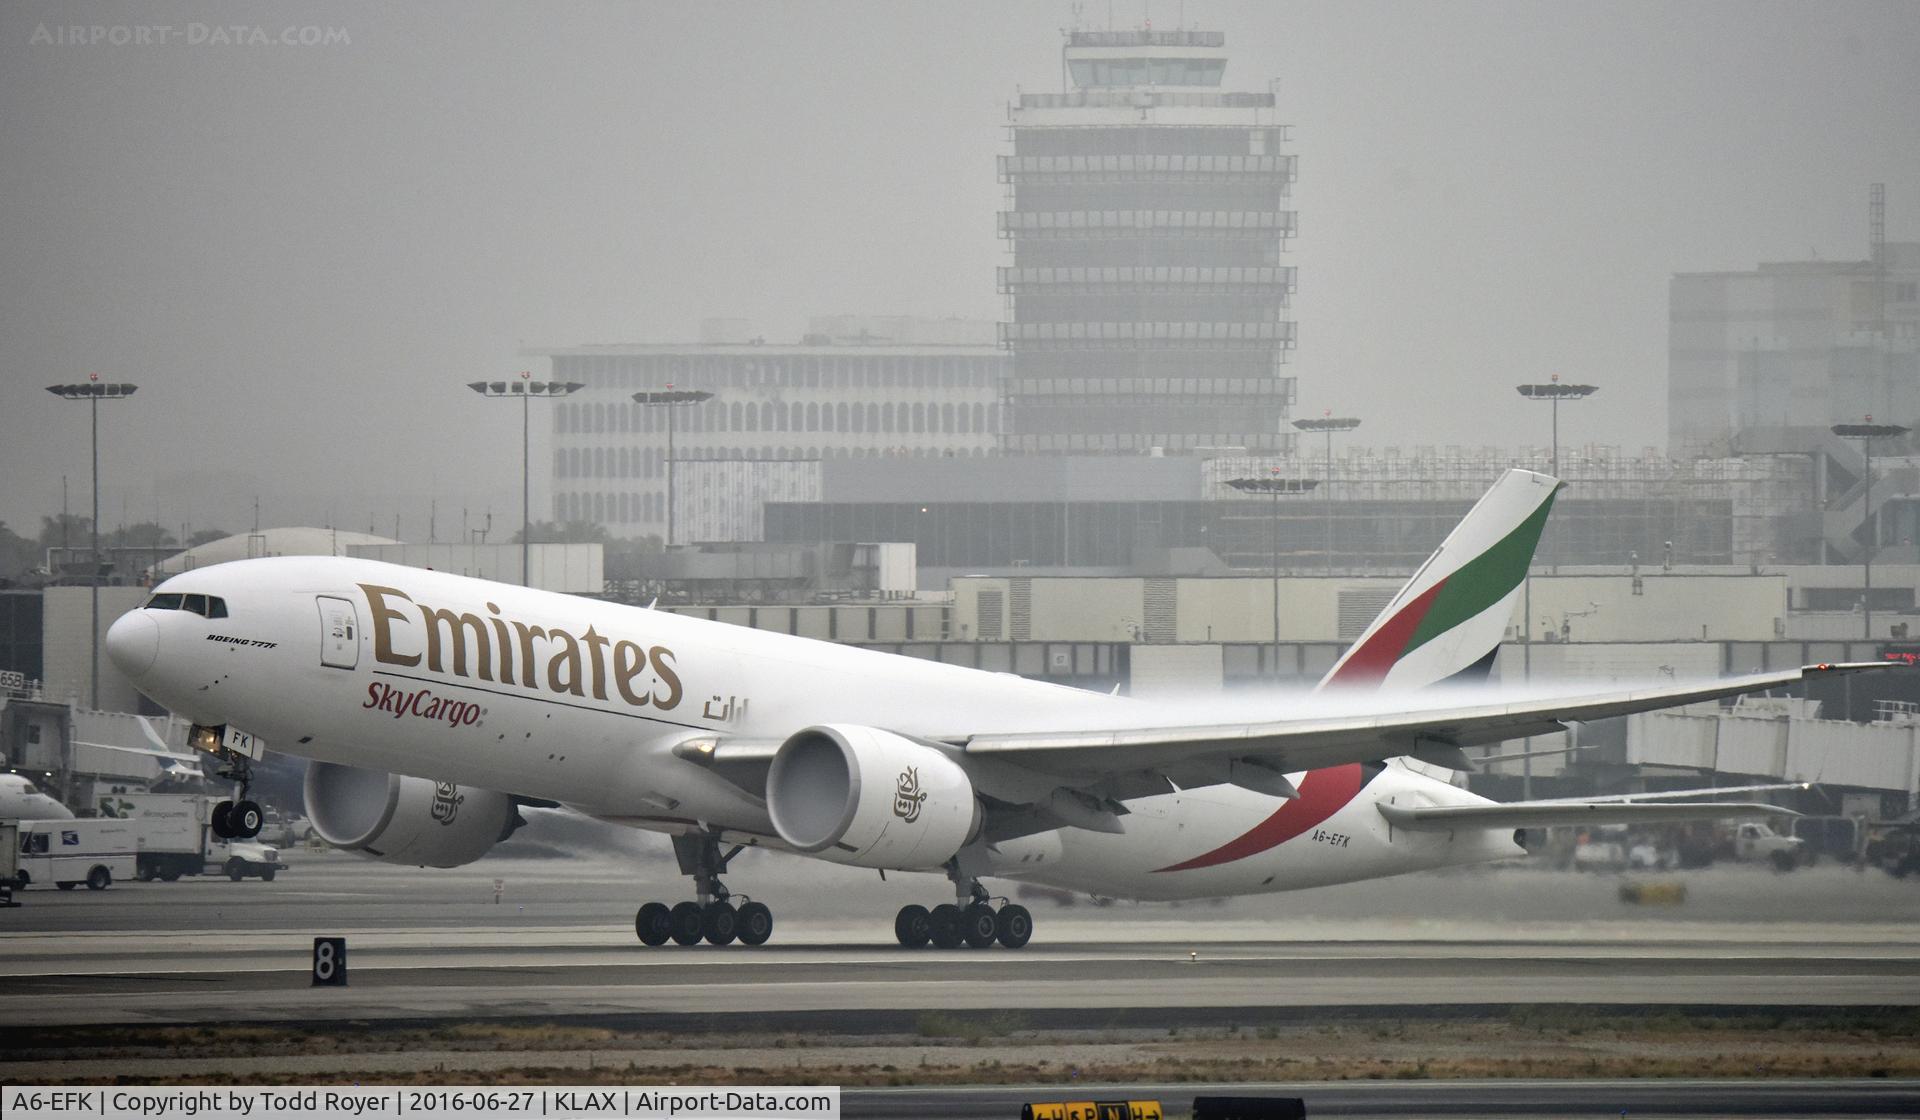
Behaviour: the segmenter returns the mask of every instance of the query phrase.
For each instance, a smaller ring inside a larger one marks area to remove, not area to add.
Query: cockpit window
[[[223,598],[198,594],[162,593],[153,595],[145,605],[146,609],[159,610],[184,610],[212,619],[230,617]]]
[[[37,787],[30,782],[24,782],[22,788],[23,794],[27,796],[37,796],[39,793]]]

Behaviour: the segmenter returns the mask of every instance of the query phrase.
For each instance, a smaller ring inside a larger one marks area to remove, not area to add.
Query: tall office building
[[[1877,244],[1874,259],[1764,263],[1750,272],[1678,273],[1669,282],[1669,454],[1677,458],[1773,446],[1755,440],[1755,435],[1801,430],[1817,441],[1831,424],[1872,414],[1885,421],[1910,425],[1920,418],[1920,242]]]
[[[1281,374],[1296,326],[1285,317],[1296,271],[1281,262],[1297,216],[1287,208],[1297,158],[1282,151],[1288,129],[1276,122],[1274,93],[1221,91],[1227,59],[1220,31],[1069,31],[1063,50],[1063,93],[1022,94],[1009,109],[1012,154],[999,158],[999,175],[1009,194],[998,228],[1011,245],[1013,262],[998,277],[1011,311],[1001,336],[1014,357],[1003,446],[1012,453],[1071,454],[1181,453],[1218,446],[1277,453],[1291,447],[1294,382]]]

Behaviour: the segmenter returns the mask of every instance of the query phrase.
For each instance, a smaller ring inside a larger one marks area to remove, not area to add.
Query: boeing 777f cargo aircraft
[[[1505,630],[1559,482],[1516,469],[1500,479],[1331,670],[1319,691],[1234,712],[1128,698],[419,569],[337,557],[266,558],[223,564],[172,577],[108,632],[109,656],[149,697],[193,721],[195,745],[223,754],[240,789],[216,827],[239,836],[258,831],[260,808],[247,798],[248,762],[269,748],[309,758],[305,798],[314,829],[329,842],[389,862],[450,868],[478,859],[518,826],[520,806],[565,806],[597,818],[670,834],[694,899],[640,906],[635,931],[647,945],[767,941],[774,917],[762,902],[735,906],[720,877],[743,846],[762,846],[862,868],[946,873],[957,902],[901,909],[895,926],[903,945],[1021,947],[1032,934],[1032,916],[1018,904],[993,905],[980,877],[1014,878],[1123,898],[1178,899],[1288,890],[1518,856],[1517,828],[1775,813],[1771,806],[1614,800],[1495,803],[1449,784],[1447,768],[1466,768],[1461,748],[1561,730],[1566,724],[1779,686],[1841,665],[1634,691],[1549,696],[1432,685],[1484,676]]]

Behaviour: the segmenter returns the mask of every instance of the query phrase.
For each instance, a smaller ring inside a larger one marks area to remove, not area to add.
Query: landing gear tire
[[[740,907],[736,915],[736,935],[742,945],[757,946],[764,944],[770,937],[773,927],[773,917],[769,908],[760,902],[748,902]]]
[[[100,891],[106,889],[111,885],[112,879],[110,871],[102,866],[97,866],[91,869],[85,881],[87,888],[92,891]]]
[[[683,946],[691,946],[700,942],[704,935],[705,916],[702,908],[697,902],[687,901],[675,905],[670,912],[670,937],[676,944]]]
[[[228,815],[227,824],[234,837],[240,839],[251,839],[259,835],[264,823],[264,814],[258,803],[250,800],[241,800],[234,803]]]
[[[952,904],[940,904],[931,910],[929,916],[929,940],[936,949],[956,949],[963,943],[962,915],[959,907]]]
[[[1025,907],[1009,903],[1001,908],[995,917],[995,936],[1002,946],[1008,949],[1019,949],[1026,945],[1031,938],[1033,927],[1031,914]]]
[[[915,904],[910,904],[901,908],[896,917],[895,927],[896,937],[901,946],[908,948],[918,948],[927,944],[931,936],[930,913],[926,907]]]
[[[716,946],[725,946],[735,940],[737,933],[737,915],[733,905],[723,901],[716,901],[709,904],[703,912],[702,935],[707,942]]]
[[[979,949],[990,947],[994,943],[997,933],[996,917],[992,908],[984,904],[976,903],[967,907],[962,913],[961,928],[964,939],[969,947]]]
[[[214,805],[210,815],[210,824],[215,837],[222,839],[231,839],[235,836],[230,829],[229,815],[235,804],[230,800],[222,800]]]
[[[650,947],[657,947],[665,944],[672,937],[673,925],[672,910],[660,902],[649,902],[640,907],[636,914],[635,925],[636,934],[642,943]]]

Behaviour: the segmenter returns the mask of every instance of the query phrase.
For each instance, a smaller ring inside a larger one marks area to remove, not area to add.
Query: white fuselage
[[[29,780],[18,775],[0,775],[0,819],[41,820],[70,819],[74,814],[60,801],[39,791]]]
[[[187,610],[136,610],[115,624],[108,649],[144,693],[198,724],[239,726],[287,754],[557,801],[593,816],[666,832],[720,830],[735,841],[782,847],[761,797],[671,749],[693,737],[777,743],[808,725],[865,724],[925,740],[958,742],[975,733],[1138,727],[1149,711],[1138,701],[937,663],[419,569],[341,558],[274,558],[224,564],[175,577],[156,591],[220,596],[226,617],[209,618]],[[1286,890],[1519,855],[1508,833],[1391,830],[1375,803],[1464,804],[1483,800],[1404,763],[1292,774],[1303,795],[1292,802],[1224,784],[1131,799],[1121,835],[1062,828],[988,846],[985,873],[1119,897],[1188,898]]]

